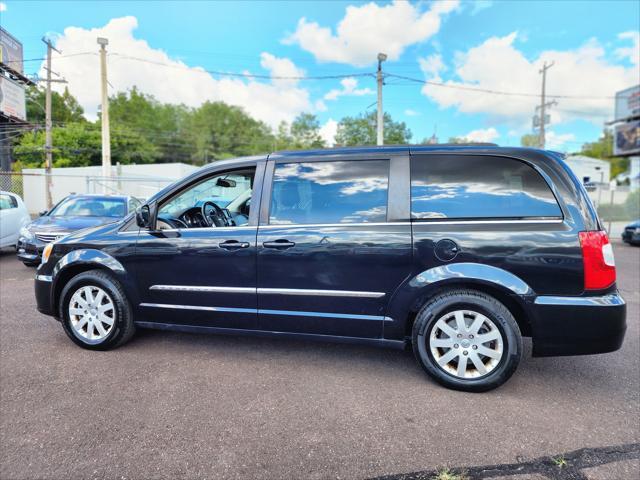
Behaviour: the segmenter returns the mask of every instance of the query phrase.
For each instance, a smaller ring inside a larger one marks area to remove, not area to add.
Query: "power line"
[[[214,70],[196,68],[185,65],[170,64],[146,59],[138,57],[133,57],[126,55],[115,53],[109,54],[124,59],[138,61],[155,65],[184,70],[188,70],[194,72],[200,72],[214,75],[245,78],[252,78],[272,80],[320,80],[341,79],[353,77],[374,77],[375,73],[357,73],[311,76],[300,76],[296,75],[288,76],[278,76],[266,74],[254,74],[235,72],[229,72]]]
[[[508,96],[512,96],[533,97],[537,98],[541,95],[537,93],[511,92],[460,85],[456,85],[422,79],[387,73],[385,76],[397,78],[417,83],[446,88],[483,93]],[[546,98],[567,99],[579,99],[588,100],[615,99],[615,96],[561,95],[546,94]]]

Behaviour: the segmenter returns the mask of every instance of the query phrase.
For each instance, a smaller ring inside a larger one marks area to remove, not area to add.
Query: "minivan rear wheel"
[[[413,326],[412,337],[414,354],[425,371],[438,382],[452,389],[475,392],[487,391],[500,386],[510,378],[518,366],[522,353],[522,338],[518,325],[510,311],[494,297],[478,291],[470,290],[451,290],[434,297],[420,309]]]
[[[100,270],[91,270],[77,275],[70,280],[62,291],[59,315],[66,333],[72,341],[81,347],[94,350],[106,350],[120,346],[129,340],[135,332],[131,309],[120,283],[108,273]]]

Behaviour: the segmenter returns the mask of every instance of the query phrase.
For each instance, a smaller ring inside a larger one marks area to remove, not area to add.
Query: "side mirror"
[[[44,216],[49,212],[46,210],[42,210],[44,211],[39,212],[39,216]]]
[[[148,205],[143,205],[136,210],[136,224],[141,228],[149,228],[151,221],[151,216],[150,209]]]

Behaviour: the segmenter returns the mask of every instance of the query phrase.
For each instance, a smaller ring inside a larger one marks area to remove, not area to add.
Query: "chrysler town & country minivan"
[[[47,246],[34,283],[39,311],[57,318],[71,340],[86,349],[106,350],[126,343],[138,328],[315,339],[402,348],[411,345],[417,360],[428,375],[449,388],[480,392],[503,384],[515,371],[523,352],[523,337],[532,337],[534,357],[612,352],[620,347],[625,333],[625,303],[617,291],[613,250],[585,190],[558,154],[540,150],[479,145],[370,147],[275,153],[267,156],[218,161],[165,188],[124,221],[71,234]]]

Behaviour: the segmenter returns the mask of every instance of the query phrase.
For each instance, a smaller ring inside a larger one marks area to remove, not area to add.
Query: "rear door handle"
[[[292,242],[285,239],[281,239],[274,241],[264,242],[263,245],[266,248],[281,249],[285,249],[290,248],[295,246],[295,242]]]
[[[240,242],[236,240],[229,240],[227,241],[219,243],[219,247],[224,249],[231,250],[235,250],[240,249],[247,248],[250,246],[249,242]]]

